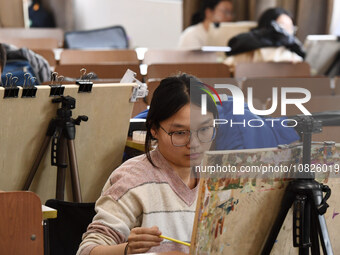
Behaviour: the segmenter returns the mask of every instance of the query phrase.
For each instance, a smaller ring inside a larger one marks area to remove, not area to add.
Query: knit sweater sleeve
[[[115,245],[126,242],[131,229],[141,224],[139,220],[143,210],[140,202],[139,195],[132,191],[129,191],[129,180],[132,176],[129,176],[131,171],[127,171],[126,167],[122,167],[114,171],[105,185],[102,194],[96,203],[95,209],[97,213],[93,219],[92,223],[87,227],[87,232],[83,234],[83,239],[78,250],[77,255],[88,255],[95,246],[102,245]]]

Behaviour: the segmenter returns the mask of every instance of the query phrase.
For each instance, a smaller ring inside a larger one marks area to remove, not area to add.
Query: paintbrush
[[[160,237],[166,239],[180,244],[185,245],[190,247],[190,243],[185,242],[178,240],[168,237],[161,235],[160,236]]]

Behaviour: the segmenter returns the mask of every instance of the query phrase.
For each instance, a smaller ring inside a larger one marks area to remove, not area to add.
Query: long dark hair
[[[191,25],[195,25],[205,20],[205,10],[207,9],[214,10],[217,5],[221,2],[223,1],[227,1],[232,2],[232,0],[204,0],[201,2],[201,6],[199,10],[200,11],[198,11],[192,15],[191,21]]]
[[[179,111],[184,106],[189,103],[192,103],[198,106],[201,106],[201,94],[205,94],[202,88],[206,89],[203,83],[199,81],[196,77],[186,74],[179,74],[179,75],[166,78],[161,81],[160,84],[154,92],[151,102],[149,111],[146,120],[146,129],[147,131],[145,143],[145,150],[147,158],[152,165],[156,167],[151,158],[150,153],[151,143],[153,139],[151,129],[160,129],[160,122],[161,122],[169,118]],[[213,113],[214,118],[218,118],[218,112],[214,102],[209,95],[207,98],[207,111]]]
[[[258,28],[268,28],[272,27],[271,22],[276,20],[279,16],[283,14],[288,15],[293,21],[293,17],[292,14],[288,11],[282,8],[278,7],[274,8],[267,9],[265,12],[263,12],[258,21],[257,29]]]
[[[0,46],[0,65],[2,68],[3,69],[6,64],[6,59],[7,59],[6,55],[6,51],[3,45],[1,43]]]

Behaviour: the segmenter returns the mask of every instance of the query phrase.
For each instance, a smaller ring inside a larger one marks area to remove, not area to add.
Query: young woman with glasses
[[[130,159],[113,172],[105,185],[101,196],[96,203],[97,214],[83,236],[83,240],[77,254],[102,254],[128,254],[177,250],[187,252],[189,247],[172,242],[166,241],[159,237],[162,234],[183,241],[190,242],[195,211],[198,188],[198,180],[192,173],[192,167],[200,164],[204,151],[209,150],[216,135],[216,131],[213,125],[213,119],[218,118],[217,110],[211,97],[207,95],[207,115],[201,115],[201,95],[205,94],[203,85],[193,77],[184,74],[163,79],[154,93],[146,121],[147,132],[146,139],[146,154]],[[157,146],[156,150],[150,150],[152,140],[156,140]]]

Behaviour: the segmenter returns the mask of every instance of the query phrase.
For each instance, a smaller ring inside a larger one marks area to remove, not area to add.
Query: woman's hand
[[[140,227],[134,228],[132,229],[128,238],[128,247],[127,254],[144,253],[148,251],[151,248],[155,246],[159,246],[163,239],[163,238],[158,237],[162,234],[161,233],[157,226],[154,226],[150,228]]]

